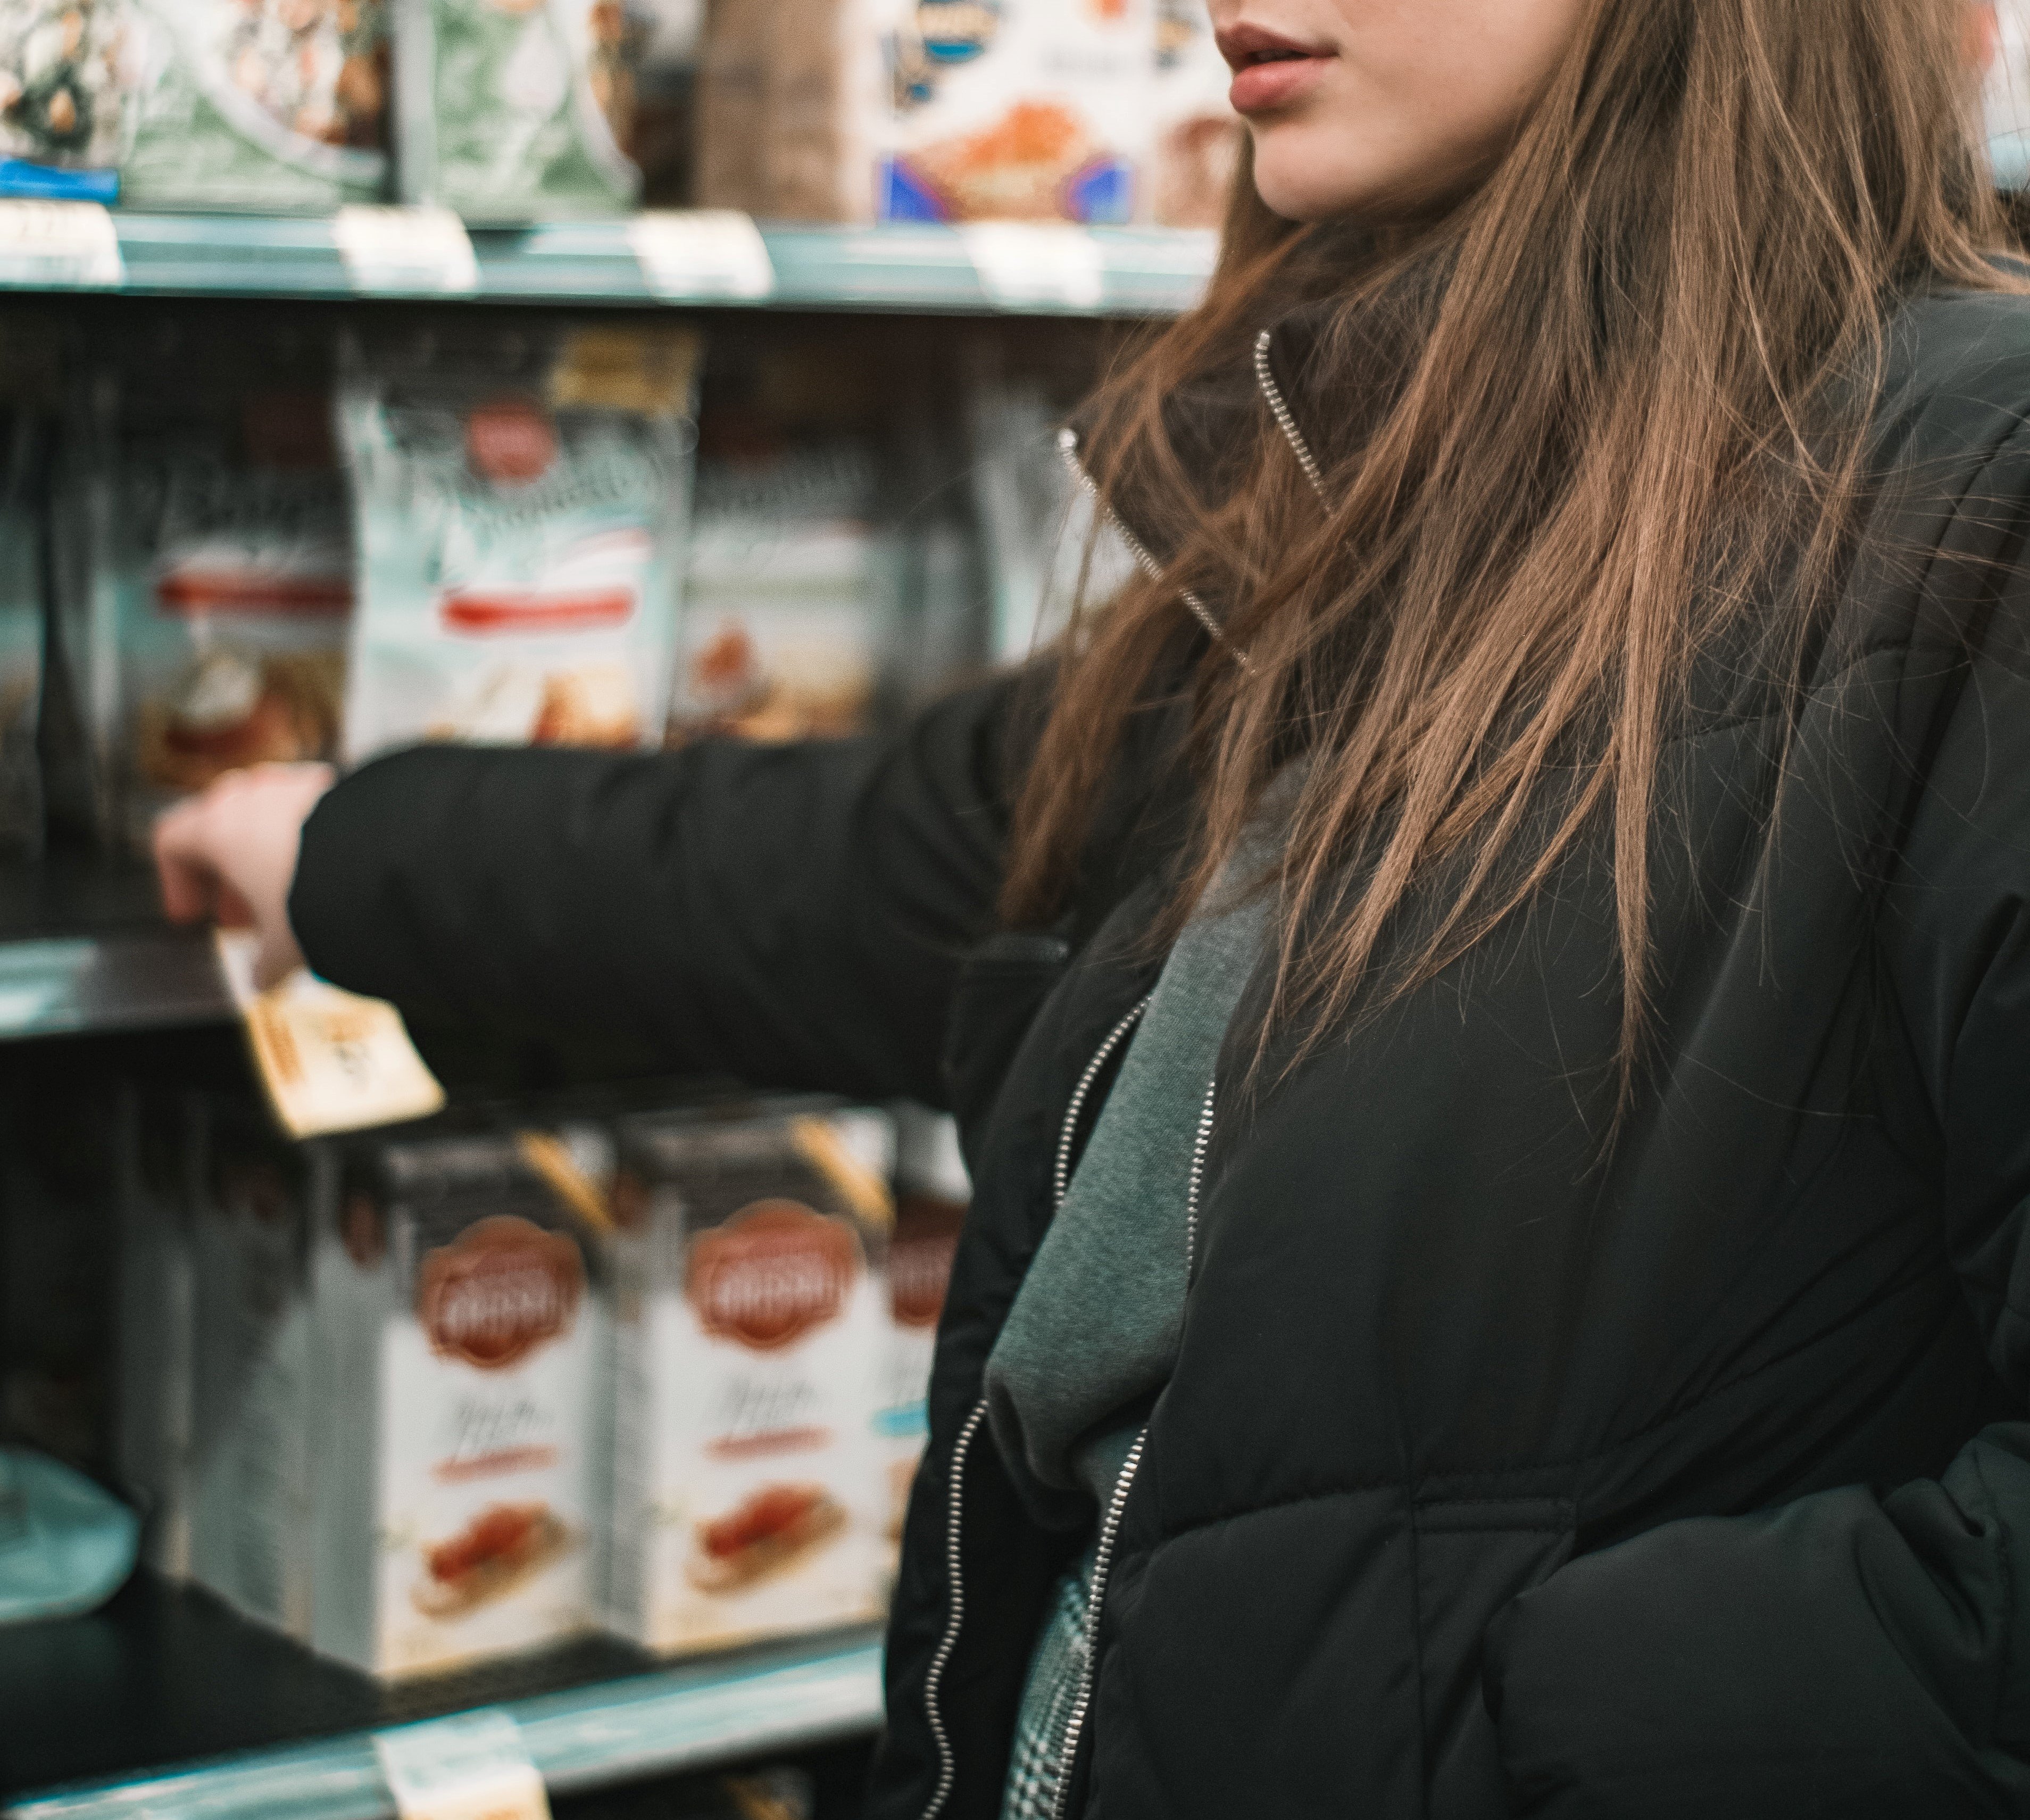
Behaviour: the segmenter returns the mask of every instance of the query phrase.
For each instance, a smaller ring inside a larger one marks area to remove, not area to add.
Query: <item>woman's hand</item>
[[[230,925],[253,927],[258,937],[255,979],[263,987],[273,984],[302,963],[303,957],[288,919],[288,899],[296,871],[303,824],[336,778],[333,767],[322,764],[267,764],[229,773],[197,795],[167,811],[154,825],[153,846],[165,913],[173,922],[189,923],[211,918]]]

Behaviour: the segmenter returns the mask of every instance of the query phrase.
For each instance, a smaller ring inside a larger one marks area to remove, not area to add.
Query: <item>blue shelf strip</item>
[[[855,229],[762,225],[760,234],[775,271],[768,296],[736,300],[707,285],[690,296],[680,285],[652,288],[631,246],[625,220],[555,222],[516,229],[474,229],[470,235],[479,273],[476,301],[530,304],[675,304],[983,314],[1168,314],[1190,307],[1202,292],[1215,254],[1212,235],[1173,230],[1101,228],[1082,230],[1096,250],[1102,281],[1099,300],[998,298],[980,279],[961,231],[932,224]],[[345,299],[367,294],[349,275],[328,218],[136,213],[111,210],[125,277],[118,286],[92,285],[136,295]],[[0,275],[0,288],[44,292],[65,288],[36,277],[11,283]]]
[[[507,1705],[547,1786],[555,1793],[709,1766],[861,1735],[879,1726],[882,1709],[879,1644],[858,1632],[848,1637],[773,1648],[534,1698]],[[395,1811],[368,1733],[185,1764],[110,1783],[72,1786],[19,1798],[4,1810],[7,1820],[387,1820]]]

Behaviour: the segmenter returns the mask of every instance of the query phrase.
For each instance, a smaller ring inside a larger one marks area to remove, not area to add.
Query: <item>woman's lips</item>
[[[1219,32],[1217,39],[1219,50],[1235,73],[1229,91],[1229,102],[1236,112],[1244,116],[1270,111],[1296,100],[1319,80],[1331,52],[1297,43],[1261,28],[1243,24]]]

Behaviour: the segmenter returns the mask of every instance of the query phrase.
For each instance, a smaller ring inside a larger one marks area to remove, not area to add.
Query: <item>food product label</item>
[[[517,1725],[510,1714],[495,1710],[478,1711],[375,1734],[374,1747],[400,1820],[549,1820],[550,1811],[543,1785]]]
[[[705,1332],[760,1352],[791,1345],[814,1327],[837,1317],[859,1267],[858,1248],[850,1229],[792,1200],[760,1200],[736,1213],[725,1226],[701,1235],[693,1245],[688,1292]]]
[[[125,281],[124,266],[113,216],[102,204],[91,202],[0,199],[0,284],[29,288],[117,287]]]
[[[499,1370],[512,1365],[569,1327],[583,1290],[583,1269],[578,1249],[571,1240],[515,1215],[481,1219],[451,1244],[427,1253],[419,1267],[418,1314],[434,1351],[484,1370]]]
[[[400,1014],[392,1005],[343,992],[301,969],[265,992],[253,984],[256,941],[251,932],[221,930],[215,938],[221,970],[243,1018],[254,1059],[270,1104],[284,1128],[297,1138],[359,1130],[428,1116],[444,1105],[444,1091],[411,1043]]]
[[[681,300],[727,297],[757,300],[768,297],[775,288],[775,271],[765,243],[751,217],[736,210],[645,210],[629,219],[627,236],[649,288],[656,295]]]
[[[340,208],[333,221],[333,236],[355,289],[372,294],[470,294],[478,288],[478,269],[471,244],[457,214],[448,208],[420,205],[402,207],[354,204]]]
[[[1100,245],[1081,229],[1057,224],[1008,221],[969,223],[960,229],[983,289],[994,303],[1012,309],[1050,306],[1083,311],[1097,308],[1104,299],[1105,275]]]

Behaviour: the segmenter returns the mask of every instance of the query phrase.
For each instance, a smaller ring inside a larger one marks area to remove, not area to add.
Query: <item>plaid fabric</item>
[[[1092,1561],[1090,1556],[1076,1572],[1064,1576],[1054,1591],[1032,1654],[1017,1720],[1002,1811],[1002,1820],[1053,1820],[1058,1792],[1058,1775],[1069,1722],[1087,1661],[1086,1608]]]

